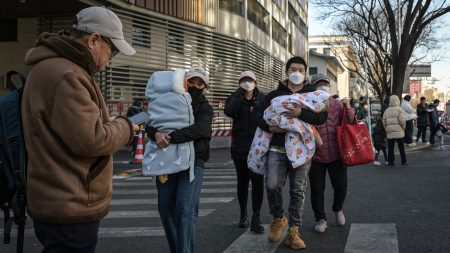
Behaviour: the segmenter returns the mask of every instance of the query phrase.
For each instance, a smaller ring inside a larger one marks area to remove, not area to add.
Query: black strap
[[[21,74],[16,71],[10,71],[5,74],[5,79],[4,81],[6,88],[12,91],[19,89],[19,88],[24,86],[26,81],[26,78]],[[22,86],[19,86],[15,84],[12,80],[12,78],[14,75],[18,75],[20,78],[22,82]]]

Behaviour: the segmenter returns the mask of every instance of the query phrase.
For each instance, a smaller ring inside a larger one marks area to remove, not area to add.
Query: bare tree
[[[321,11],[321,19],[331,19],[335,30],[340,34],[347,36],[354,45],[360,64],[365,60],[368,65],[369,82],[381,99],[386,95],[390,95],[392,86],[392,94],[401,95],[407,66],[415,62],[421,62],[430,57],[430,52],[438,47],[439,42],[434,35],[439,18],[450,12],[450,1],[444,0],[397,0],[394,5],[388,0],[314,0],[312,1]],[[363,77],[361,69],[353,66],[356,73]],[[393,86],[390,79],[392,65]]]

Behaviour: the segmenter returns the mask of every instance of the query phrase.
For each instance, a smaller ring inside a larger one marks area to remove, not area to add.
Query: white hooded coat
[[[406,115],[404,111],[400,106],[400,101],[397,95],[392,95],[390,98],[389,108],[384,112],[383,117],[383,124],[387,134],[387,139],[395,139],[402,138],[406,135],[404,131],[406,126]]]

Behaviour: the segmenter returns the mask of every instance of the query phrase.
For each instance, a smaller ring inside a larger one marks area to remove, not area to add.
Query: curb
[[[430,150],[432,149],[432,145],[430,144],[425,144],[424,146],[420,145],[413,147],[409,148],[411,147],[405,147],[405,152],[413,152],[425,150]]]

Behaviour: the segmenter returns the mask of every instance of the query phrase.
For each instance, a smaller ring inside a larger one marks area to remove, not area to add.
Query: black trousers
[[[421,138],[423,142],[424,141],[426,140],[427,125],[418,127],[417,138],[417,139]]]
[[[430,141],[429,139],[430,144],[433,144],[431,145],[435,144],[435,141],[436,133],[439,128],[436,126],[430,126]]]
[[[408,120],[407,122],[406,120],[405,135],[404,140],[405,144],[411,144],[413,141],[412,137],[413,131],[413,120]]]
[[[98,239],[99,222],[76,224],[52,224],[33,221],[34,225],[35,234],[38,239],[44,248],[42,253],[94,253]]]
[[[343,205],[346,197],[347,191],[347,167],[344,167],[341,161],[342,160],[338,160],[330,163],[321,163],[313,161],[310,170],[309,174],[311,194],[311,201],[316,220],[325,219],[326,221],[326,215],[324,209],[324,197],[326,177],[326,172],[328,172],[332,186],[334,190],[334,196],[332,208],[333,212],[337,212],[343,209]]]
[[[241,159],[233,159],[235,166],[237,174],[237,181],[238,179],[237,188],[238,202],[239,202],[241,213],[243,214],[247,212],[247,204],[248,194],[249,180],[252,184],[252,211],[258,213],[260,212],[263,200],[264,190],[264,176],[255,173],[250,170],[247,165],[247,160]]]
[[[388,139],[388,160],[389,164],[394,164],[395,158],[394,152],[394,148],[395,142],[397,142],[401,158],[401,162],[403,163],[407,162],[404,145],[404,140],[403,138],[399,138],[397,139]]]

